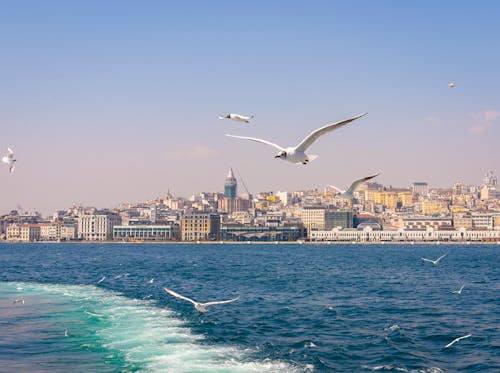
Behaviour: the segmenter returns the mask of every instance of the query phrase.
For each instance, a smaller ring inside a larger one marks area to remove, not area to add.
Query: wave
[[[122,361],[124,371],[169,372],[197,371],[203,372],[289,372],[309,370],[310,367],[303,367],[283,361],[267,359],[259,360],[255,358],[256,351],[235,346],[220,346],[206,343],[202,335],[194,334],[172,310],[156,306],[154,301],[128,298],[118,293],[89,285],[68,285],[16,282],[0,284],[1,292],[22,293],[26,300],[26,307],[48,307],[53,324],[69,331],[69,337],[63,339],[87,351],[102,351],[107,358]]]

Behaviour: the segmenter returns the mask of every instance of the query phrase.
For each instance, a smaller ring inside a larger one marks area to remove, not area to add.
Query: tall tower
[[[224,196],[227,198],[233,199],[237,197],[237,181],[235,177],[234,176],[232,168],[230,168],[227,176],[225,180],[224,191]]]

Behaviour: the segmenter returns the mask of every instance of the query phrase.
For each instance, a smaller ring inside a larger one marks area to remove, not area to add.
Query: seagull
[[[247,123],[250,123],[250,120],[254,118],[254,116],[253,115],[249,116],[242,116],[244,115],[230,113],[223,116],[219,116],[219,119],[231,119],[235,121]]]
[[[9,165],[9,167],[10,173],[14,172],[16,159],[14,159],[14,154],[11,148],[9,146],[8,149],[8,154],[2,158],[2,161],[7,164]]]
[[[102,282],[106,279],[106,276],[104,276],[96,283],[98,284]]]
[[[465,286],[466,285],[462,285],[459,290],[458,290],[451,291],[451,293],[455,293],[460,295],[461,294],[463,289]]]
[[[64,337],[68,337],[68,330],[66,329],[64,333]]]
[[[23,305],[25,302],[26,301],[22,298],[23,299],[15,299],[12,304],[22,303]]]
[[[306,164],[317,158],[317,155],[308,155],[306,151],[313,143],[316,140],[321,136],[327,133],[337,129],[367,114],[366,112],[362,114],[336,123],[326,125],[313,131],[296,146],[284,148],[279,145],[263,139],[241,136],[226,134],[226,136],[231,137],[249,140],[269,145],[278,149],[279,151],[275,157],[280,159],[289,161],[289,162],[298,164],[299,163]]]
[[[123,277],[126,277],[130,274],[126,273],[124,274],[122,274],[115,276],[115,279],[119,279]]]
[[[464,339],[468,338],[472,336],[472,334],[467,334],[467,335],[454,339],[454,340],[444,347],[444,348],[448,348],[452,346],[455,343],[463,339]]]
[[[353,194],[356,190],[362,183],[374,178],[380,174],[381,173],[378,173],[373,175],[364,177],[356,180],[351,184],[347,190],[342,190],[332,185],[327,185],[330,187],[334,189],[338,192],[335,196],[335,197],[339,198],[352,200],[354,198]]]
[[[236,298],[230,300],[222,301],[218,301],[202,303],[197,302],[189,298],[183,296],[167,288],[164,288],[165,291],[173,296],[190,302],[194,305],[195,309],[202,313],[203,313],[207,312],[206,307],[213,305],[220,304],[230,303],[235,301],[239,299],[239,296]]]
[[[154,282],[154,278],[151,278],[148,282],[148,283],[153,284]]]
[[[450,88],[452,88],[456,85],[455,84],[454,82],[450,82],[449,85]]]
[[[438,265],[441,260],[442,259],[447,255],[445,254],[443,255],[437,259],[435,260],[428,259],[424,258],[420,258],[423,260],[434,264],[434,265]]]

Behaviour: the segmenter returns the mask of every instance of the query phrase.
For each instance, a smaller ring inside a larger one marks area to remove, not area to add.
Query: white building
[[[466,228],[438,230],[431,227],[424,229],[404,229],[374,230],[370,227],[365,227],[363,230],[334,228],[328,231],[324,230],[311,232],[310,237],[311,241],[322,242],[356,242],[360,243],[395,242],[464,242],[470,241],[495,242],[500,242],[500,230],[466,230]]]
[[[139,225],[123,226],[119,225],[113,227],[113,238],[116,240],[146,240],[151,241],[170,240],[174,238],[174,226],[168,225]]]
[[[120,216],[116,214],[90,214],[88,215],[82,215],[78,217],[78,237],[81,239],[91,241],[96,241],[111,240],[113,237],[113,226],[120,224],[121,220]]]

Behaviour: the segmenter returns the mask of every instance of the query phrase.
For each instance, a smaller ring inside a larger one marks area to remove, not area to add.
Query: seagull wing
[[[420,258],[423,260],[429,262],[434,263],[434,261],[430,259],[424,258]]]
[[[462,285],[460,288],[459,292],[461,293],[463,289],[465,286],[466,285]]]
[[[363,114],[338,122],[331,124],[326,125],[320,128],[313,131],[305,138],[302,141],[295,149],[299,151],[305,152],[310,145],[321,136],[327,133],[335,130],[363,116],[368,113],[363,113]]]
[[[447,255],[445,254],[443,255],[434,261],[434,262],[439,263],[441,260],[442,259]]]
[[[350,186],[347,191],[347,192],[351,194],[357,189],[359,185],[379,175],[381,173],[377,173],[377,174],[372,175],[361,178],[354,181]]]
[[[273,143],[266,140],[256,138],[241,136],[226,134],[226,136],[231,137],[248,140],[265,144],[269,145],[276,148],[281,151],[285,150],[284,148],[278,145]]]
[[[341,193],[346,192],[337,187],[333,185],[326,185],[329,187],[334,189],[339,193]]]
[[[450,347],[455,343],[463,339],[468,338],[472,336],[473,335],[470,334],[463,336],[455,339],[447,345],[444,347],[446,348]]]
[[[8,153],[11,154],[13,154],[13,152],[11,148],[10,147],[6,148],[8,149]]]
[[[188,301],[196,305],[198,302],[195,301],[191,299],[181,295],[172,290],[169,289],[165,287],[164,290],[168,293],[175,297]]]
[[[206,307],[207,306],[209,306],[219,304],[224,304],[233,302],[239,299],[239,295],[238,297],[230,300],[222,301],[216,301],[204,303],[202,305]]]
[[[9,169],[10,173],[14,172],[15,168],[15,165],[13,164],[11,164]]]
[[[7,163],[7,164],[11,162],[10,161],[8,157],[6,156],[5,155],[2,159],[2,162]]]

